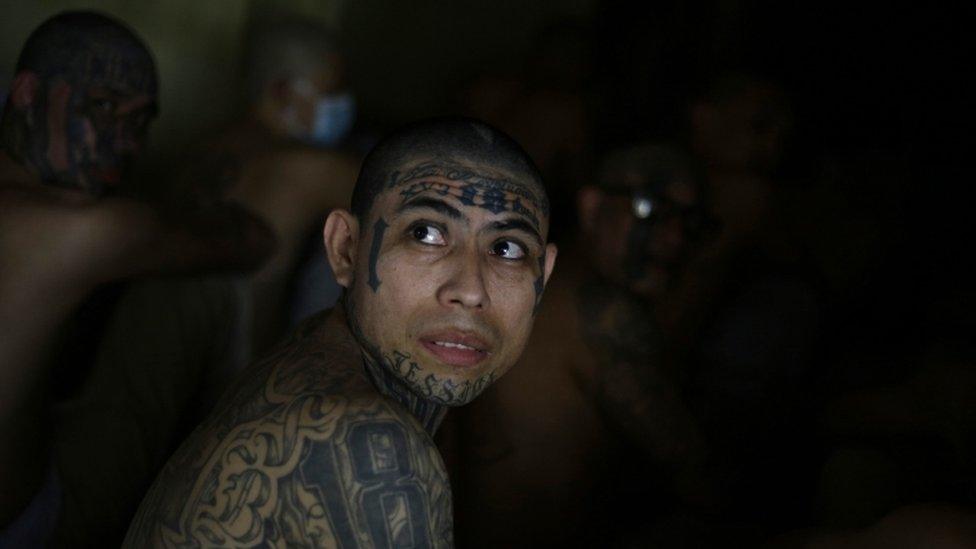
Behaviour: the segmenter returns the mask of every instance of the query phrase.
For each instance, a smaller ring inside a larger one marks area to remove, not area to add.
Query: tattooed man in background
[[[184,274],[257,265],[274,247],[269,230],[253,217],[225,204],[172,216],[154,204],[132,198],[128,167],[145,148],[149,126],[157,111],[157,73],[147,46],[121,22],[93,12],[65,12],[48,19],[29,36],[21,52],[0,125],[0,522],[0,546],[29,547],[44,545],[53,535],[57,546],[111,545],[121,539],[131,511],[170,452],[183,403],[196,377],[184,374],[182,361],[169,359],[198,339],[206,340],[188,356],[198,356],[216,338],[212,330],[200,336],[199,293],[186,296],[192,310],[170,322],[173,299],[156,299],[152,305],[123,297],[123,280],[155,274]],[[134,316],[114,324],[135,329],[111,331],[110,317],[127,303]]]
[[[382,141],[366,158],[353,195],[351,213],[337,209],[326,220],[324,236],[330,263],[345,292],[341,307],[308,320],[294,337],[248,371],[167,465],[142,504],[126,540],[126,546],[294,546],[424,547],[453,545],[451,491],[441,458],[431,438],[449,407],[467,403],[515,364],[528,338],[535,310],[555,261],[556,247],[546,242],[550,209],[538,173],[525,153],[509,137],[475,120],[448,118],[422,122],[399,131]]]
[[[457,494],[458,543],[466,547],[566,547],[617,546],[635,525],[647,525],[653,501],[643,492],[649,479],[674,479],[675,488],[684,499],[699,499],[698,470],[704,444],[679,389],[679,378],[662,363],[661,336],[655,313],[695,244],[703,224],[701,185],[692,160],[672,147],[644,144],[609,153],[594,184],[582,187],[578,193],[579,232],[560,252],[560,268],[539,311],[537,325],[518,367],[471,405],[447,420],[441,441]],[[668,485],[649,490],[657,498],[668,490]],[[642,538],[636,546],[655,545]]]

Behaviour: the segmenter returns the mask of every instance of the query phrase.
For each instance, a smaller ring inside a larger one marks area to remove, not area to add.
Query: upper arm
[[[337,441],[314,444],[303,464],[301,487],[314,492],[319,500],[325,503],[335,539],[343,541],[353,538],[376,547],[425,547],[451,545],[451,509],[450,490],[440,457],[429,438],[408,422],[390,416],[351,420]]]
[[[226,546],[287,545],[385,547],[451,545],[451,504],[449,484],[435,446],[415,422],[401,417],[384,401],[362,404],[326,402],[318,396],[292,400],[257,419],[239,423],[223,435],[212,451],[191,452],[202,458],[202,466],[172,464],[168,469],[170,478],[178,480],[183,468],[184,490],[174,490],[161,478],[145,501],[127,540],[133,544]]]

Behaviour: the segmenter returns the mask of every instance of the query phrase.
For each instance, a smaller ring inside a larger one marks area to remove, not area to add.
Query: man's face
[[[353,283],[350,289],[351,322],[374,352],[378,351],[394,374],[420,396],[446,405],[461,405],[471,400],[517,361],[529,337],[535,309],[555,259],[555,246],[545,244],[548,219],[538,188],[523,177],[498,171],[488,166],[460,161],[418,161],[405,164],[393,175],[391,186],[377,197],[361,231]]]
[[[653,299],[660,297],[678,273],[700,231],[703,220],[698,189],[689,177],[676,177],[669,181],[651,183],[636,170],[620,174],[618,185],[614,190],[604,190],[595,221],[587,230],[596,269],[606,278],[642,297]]]
[[[117,187],[124,179],[134,157],[144,151],[150,122],[156,114],[156,94],[147,86],[144,90],[116,87],[106,84],[69,83],[57,78],[48,86],[47,109],[47,140],[46,160],[56,178],[63,183],[95,193]]]
[[[345,80],[345,71],[343,59],[337,53],[327,57],[326,63],[319,69],[305,76],[288,81],[280,114],[286,130],[291,136],[316,146],[331,147],[339,145],[351,128],[355,118],[355,100]]]

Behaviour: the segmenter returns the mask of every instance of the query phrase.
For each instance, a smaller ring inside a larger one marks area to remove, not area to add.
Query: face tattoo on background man
[[[31,167],[46,182],[99,195],[115,188],[124,180],[132,159],[145,145],[150,120],[156,115],[158,81],[153,60],[147,48],[130,32],[112,21],[92,13],[69,13],[49,21],[37,29],[25,45],[18,62],[9,100],[15,108],[6,109],[3,124],[3,139],[7,149],[17,160]]]

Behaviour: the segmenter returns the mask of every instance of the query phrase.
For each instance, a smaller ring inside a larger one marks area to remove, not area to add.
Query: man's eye
[[[439,246],[447,244],[441,231],[441,230],[431,225],[416,225],[411,231],[413,238],[419,242],[430,245],[435,245]]]
[[[523,247],[514,241],[504,240],[496,242],[492,246],[490,252],[492,255],[496,255],[509,260],[518,260],[525,257],[526,253]]]

